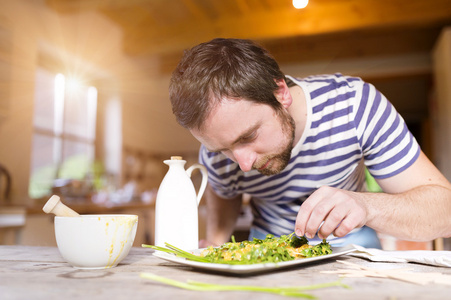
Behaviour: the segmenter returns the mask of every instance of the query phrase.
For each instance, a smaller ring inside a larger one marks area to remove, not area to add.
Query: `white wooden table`
[[[316,263],[306,264],[290,269],[250,276],[235,276],[202,272],[191,268],[162,260],[152,255],[153,250],[142,248],[132,248],[127,258],[115,268],[99,270],[76,270],[63,261],[56,247],[4,246],[0,246],[0,299],[106,299],[110,300],[115,299],[228,299],[296,299],[276,295],[252,292],[204,292],[190,291],[160,284],[140,278],[140,272],[149,272],[180,281],[193,280],[211,283],[268,286],[294,286],[330,282],[338,279],[337,274],[323,274],[319,271],[343,269],[343,264],[339,263],[333,258]],[[320,299],[397,299],[451,299],[451,287],[443,285],[429,285],[423,286],[385,278],[344,278],[342,282],[349,285],[352,289],[336,287],[322,289],[309,292]],[[434,267],[416,264],[391,264],[385,263],[383,267],[412,267],[419,272],[439,272],[451,275],[451,268]],[[339,259],[375,268],[383,264],[343,255]]]

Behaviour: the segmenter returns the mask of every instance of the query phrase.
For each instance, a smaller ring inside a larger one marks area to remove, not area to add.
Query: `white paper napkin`
[[[432,251],[420,250],[398,251],[386,251],[377,249],[369,248],[365,248],[357,245],[353,245],[357,250],[348,254],[348,255],[365,258],[377,262],[412,262],[436,266],[447,267],[451,267],[451,251]]]

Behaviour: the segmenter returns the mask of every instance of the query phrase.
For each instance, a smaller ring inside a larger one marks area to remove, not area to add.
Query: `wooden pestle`
[[[67,217],[80,217],[80,215],[76,212],[62,203],[59,196],[55,195],[53,195],[47,202],[43,207],[43,211],[46,213],[52,213],[56,215],[56,216]]]

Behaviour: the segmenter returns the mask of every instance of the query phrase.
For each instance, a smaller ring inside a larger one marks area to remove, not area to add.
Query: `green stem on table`
[[[303,286],[281,287],[275,288],[268,288],[271,289],[281,289],[285,291],[295,291],[308,290],[312,290],[330,287],[335,287],[337,286],[349,289],[351,287],[345,284],[341,283],[341,280],[337,280],[337,281],[325,283],[316,284]],[[200,282],[189,280],[187,280],[187,283],[194,285],[201,286],[218,286],[217,284],[213,284]],[[236,286],[233,285],[229,287],[238,287],[251,288],[266,289],[266,287],[246,286],[240,286],[242,285]],[[219,285],[222,287],[228,287],[230,286],[224,285]]]
[[[158,246],[142,244],[142,247],[149,248],[160,251],[173,254],[180,257],[187,258],[187,259],[199,262],[211,262],[208,259],[201,256],[195,255],[171,245],[166,243],[167,248]]]
[[[285,287],[266,287],[254,286],[232,285],[223,285],[206,283],[188,280],[186,283],[170,279],[150,273],[140,273],[142,278],[148,279],[173,286],[185,289],[197,291],[246,291],[263,292],[282,295],[285,296],[297,297],[311,299],[315,299],[315,296],[301,292],[301,291],[338,286],[348,288],[350,287],[338,281],[307,286]]]

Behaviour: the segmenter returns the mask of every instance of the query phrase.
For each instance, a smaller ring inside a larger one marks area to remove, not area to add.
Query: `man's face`
[[[287,165],[290,159],[293,146],[295,125],[293,119],[283,107],[278,113],[270,106],[243,100],[223,100],[219,106],[215,108],[205,122],[202,130],[191,130],[192,135],[213,152],[221,152],[238,164],[245,173],[254,169],[265,175],[272,175],[280,173]]]

